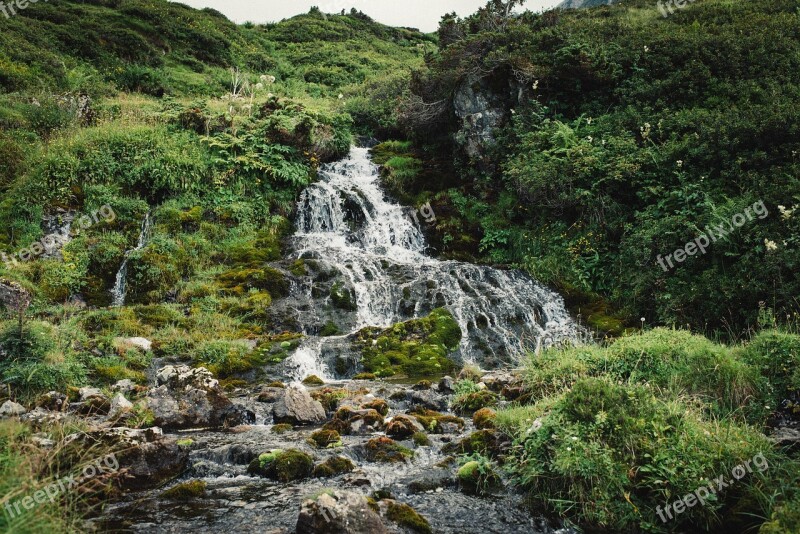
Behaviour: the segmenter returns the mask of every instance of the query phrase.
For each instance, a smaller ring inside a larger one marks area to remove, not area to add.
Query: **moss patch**
[[[352,348],[362,354],[361,364],[365,371],[383,377],[404,374],[410,376],[435,376],[455,370],[455,363],[447,357],[457,349],[461,340],[461,330],[451,313],[445,309],[441,308],[435,310],[427,317],[399,323],[388,329],[366,328],[357,333]]]
[[[369,440],[365,445],[367,461],[374,462],[393,463],[402,462],[414,456],[413,451],[401,446],[391,439],[386,437],[380,437]]]
[[[250,464],[248,468],[248,472],[285,483],[306,478],[311,475],[314,467],[313,459],[307,454],[295,449],[287,450],[275,450],[261,455]]]
[[[312,473],[314,477],[322,478],[335,476],[343,473],[352,472],[355,468],[355,464],[347,458],[340,456],[335,456],[328,459],[315,467]]]
[[[163,492],[162,497],[170,499],[181,500],[189,500],[187,499],[202,497],[204,494],[207,486],[206,482],[199,480],[194,480],[179,484]]]

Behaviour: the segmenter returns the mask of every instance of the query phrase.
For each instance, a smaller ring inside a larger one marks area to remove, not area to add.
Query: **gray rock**
[[[334,490],[329,493],[323,493],[315,500],[307,500],[303,502],[296,527],[296,534],[383,534],[389,532],[383,523],[379,515],[370,508],[364,496],[357,493]]]
[[[455,383],[453,378],[449,376],[444,376],[440,381],[438,385],[438,389],[440,393],[447,394],[452,394],[454,391],[454,385]]]
[[[285,391],[285,388],[273,387],[263,387],[256,397],[259,402],[271,403],[275,402],[282,397]]]
[[[128,400],[120,393],[118,393],[111,399],[111,403],[110,414],[117,414],[131,410],[133,408],[133,404]]]
[[[152,347],[152,341],[145,338],[139,337],[123,338],[119,337],[114,339],[114,342],[125,347],[137,348],[143,351],[147,352],[151,351]]]
[[[283,395],[278,399],[273,407],[273,418],[275,423],[288,423],[294,425],[310,425],[322,423],[326,421],[326,413],[321,403],[312,399],[308,392],[304,389],[300,389],[296,387],[290,387],[285,390]]]
[[[27,413],[27,410],[21,405],[17,403],[10,400],[6,400],[0,407],[0,417],[4,418],[13,417],[18,417],[23,415]]]
[[[65,405],[67,398],[65,394],[54,391],[49,392],[41,395],[36,401],[36,407],[52,411],[62,411]]]
[[[425,390],[423,391],[412,391],[409,396],[410,403],[414,406],[421,406],[425,408],[437,411],[444,411],[447,407],[447,401],[438,393],[432,390]]]
[[[148,392],[147,399],[148,406],[154,415],[156,425],[172,429],[230,426],[229,417],[240,417],[241,413],[222,392],[218,382],[208,370],[202,367],[194,369],[184,366],[168,366],[157,371],[157,387]]]
[[[124,379],[116,382],[111,388],[112,391],[119,392],[125,394],[129,394],[135,390],[137,386],[134,382],[129,379]]]

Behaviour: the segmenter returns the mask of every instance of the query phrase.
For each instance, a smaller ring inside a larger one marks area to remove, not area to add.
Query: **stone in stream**
[[[202,367],[193,369],[186,366],[168,366],[158,370],[157,379],[159,386],[149,392],[147,396],[148,407],[153,412],[155,424],[165,428],[176,429],[232,426],[254,423],[255,415],[244,407],[232,403],[223,393],[218,382],[208,370]]]
[[[317,534],[321,533],[332,534],[388,534],[388,530],[384,525],[379,515],[371,509],[365,497],[359,493],[337,490],[328,490],[314,499],[309,499],[303,502],[296,526],[296,534]]]
[[[306,390],[293,387],[289,387],[284,391],[282,396],[278,398],[273,407],[273,418],[275,423],[288,423],[294,425],[312,425],[322,423],[326,421],[326,413],[321,403],[314,400]]]
[[[397,415],[388,422],[385,432],[391,438],[402,440],[413,436],[414,434],[423,430],[422,426],[410,417],[402,415]]]

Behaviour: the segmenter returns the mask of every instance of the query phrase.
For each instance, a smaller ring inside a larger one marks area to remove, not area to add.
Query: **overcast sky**
[[[480,7],[486,4],[488,0],[181,0],[182,3],[198,8],[212,7],[238,23],[249,21],[258,23],[275,22],[302,13],[307,13],[311,6],[318,6],[323,12],[330,13],[339,12],[343,9],[349,10],[353,7],[369,15],[374,19],[388,25],[414,27],[429,33],[437,29],[441,16],[454,11],[463,16],[473,13]],[[544,8],[554,7],[561,0],[527,0],[525,7],[533,11],[540,11]]]

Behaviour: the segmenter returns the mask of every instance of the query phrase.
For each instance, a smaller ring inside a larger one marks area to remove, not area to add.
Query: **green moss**
[[[428,521],[407,504],[390,501],[387,507],[386,515],[388,519],[401,526],[409,529],[415,532],[423,534],[431,534],[433,531]]]
[[[330,477],[345,473],[352,472],[355,468],[355,464],[347,458],[340,456],[335,456],[328,459],[314,468],[313,476],[321,478],[326,477]]]
[[[371,409],[376,411],[384,417],[388,415],[390,409],[388,404],[385,400],[381,399],[376,399],[360,405],[362,409]]]
[[[339,282],[337,282],[332,285],[330,292],[330,297],[333,304],[336,308],[348,311],[357,311],[357,306],[354,300],[354,297],[348,289],[344,285]]]
[[[161,497],[170,499],[181,500],[188,500],[194,498],[201,498],[205,493],[207,485],[205,481],[197,480],[194,480],[179,484],[163,492]]]
[[[457,425],[460,430],[466,426],[464,420],[458,417],[444,414],[431,410],[420,407],[410,409],[409,414],[414,416],[421,425],[430,433],[441,433],[441,423],[452,423]]]
[[[232,269],[217,276],[217,281],[221,287],[234,294],[241,295],[245,294],[252,290],[268,291],[271,295],[278,297],[283,297],[288,295],[289,285],[283,273],[273,268],[265,266],[258,268],[253,268],[249,267]]]
[[[327,411],[332,411],[337,409],[339,401],[348,397],[350,393],[347,389],[326,387],[311,392],[311,397],[315,400],[319,401]]]
[[[417,432],[412,435],[412,440],[416,446],[431,446],[431,442],[429,438],[425,432]]]
[[[489,460],[479,455],[468,461],[458,469],[457,476],[460,486],[465,493],[481,495],[488,493],[493,488],[500,485],[501,481],[499,477],[494,470]]]
[[[487,389],[475,392],[459,395],[452,401],[452,408],[459,413],[470,413],[488,407],[493,406],[497,404],[497,395]]]
[[[322,429],[312,433],[308,441],[309,443],[318,448],[324,449],[325,448],[334,448],[342,446],[341,436],[337,431],[328,429]]]
[[[315,386],[324,385],[324,381],[322,379],[315,375],[311,375],[307,377],[301,382],[305,385],[311,386]]]
[[[353,380],[374,380],[378,377],[373,373],[359,373],[353,377]]]
[[[380,437],[369,440],[365,445],[366,455],[366,459],[371,462],[393,463],[402,462],[409,458],[414,456],[413,451],[401,446],[391,439],[386,437]]]
[[[181,447],[190,447],[194,444],[194,440],[190,438],[185,438],[187,439],[182,439],[177,441],[177,445]]]
[[[385,377],[401,374],[412,376],[437,376],[455,370],[455,364],[447,357],[457,349],[461,338],[460,326],[446,309],[436,309],[427,317],[399,323],[387,329],[366,328],[358,332],[352,348],[362,354],[361,364],[366,372],[372,373],[379,377]]]
[[[490,408],[483,408],[476,411],[473,415],[473,422],[476,428],[481,429],[490,429],[494,428],[494,421],[496,417],[496,412]]]
[[[334,336],[339,334],[340,330],[338,326],[332,321],[328,321],[323,327],[320,332],[320,336],[325,337]]]
[[[478,430],[459,442],[449,443],[441,450],[446,454],[460,454],[465,455],[479,454],[483,456],[496,458],[501,454],[500,445],[500,441],[498,437],[498,433],[494,430]]]
[[[305,260],[301,259],[297,259],[291,266],[289,270],[293,275],[299,277],[308,275],[308,269],[307,269]]]
[[[282,434],[287,432],[293,430],[293,425],[286,423],[280,423],[272,426],[271,431],[277,434]]]
[[[285,483],[306,478],[310,476],[314,466],[313,459],[307,454],[295,449],[287,450],[275,450],[261,455],[250,464],[248,471],[253,474],[272,479]]]

